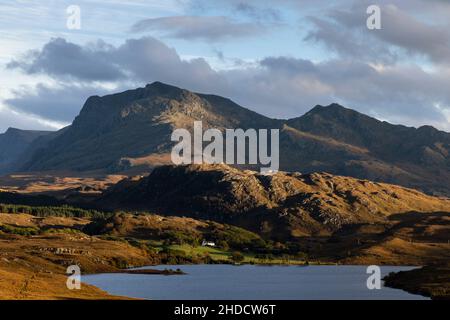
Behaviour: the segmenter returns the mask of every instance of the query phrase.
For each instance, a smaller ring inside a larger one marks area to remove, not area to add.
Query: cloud
[[[434,62],[450,64],[450,33],[449,24],[443,25],[435,25],[431,23],[425,23],[410,15],[404,11],[393,5],[383,6],[383,29],[379,32],[373,33],[381,40],[395,46],[402,48],[411,53],[415,53],[424,55]],[[447,17],[450,19],[450,15]]]
[[[398,58],[397,54],[384,44],[379,41],[368,41],[367,31],[364,20],[359,25],[359,30],[350,31],[344,30],[342,26],[338,21],[331,19],[326,19],[314,17],[307,17],[314,27],[312,28],[304,39],[306,41],[314,41],[324,44],[327,49],[338,56],[366,61],[389,63],[395,62]]]
[[[403,57],[424,57],[434,63],[441,64],[450,64],[450,9],[441,11],[438,16],[446,16],[448,21],[439,23],[429,17],[422,19],[417,18],[415,12],[421,9],[426,13],[431,8],[426,8],[422,1],[411,1],[411,8],[404,4],[401,9],[397,6],[386,1],[386,4],[381,5],[381,14],[382,30],[370,30],[366,28],[367,15],[365,13],[369,1],[359,1],[349,8],[344,9],[340,7],[328,10],[323,17],[310,17],[313,26],[305,40],[314,40],[322,43],[343,57],[349,57],[367,61],[392,63]]]
[[[239,38],[249,37],[262,34],[267,31],[267,27],[260,23],[246,22],[237,22],[225,16],[174,16],[170,17],[165,17],[140,20],[132,26],[131,31],[136,33],[147,32],[162,32],[163,35],[169,37],[190,40],[197,40],[216,41]]]
[[[253,19],[257,21],[263,21],[267,22],[267,21],[279,23],[283,20],[281,11],[272,7],[258,7],[257,5],[246,2],[239,2],[234,4],[234,10],[238,13],[242,14]]]
[[[316,63],[307,60],[282,57],[271,57],[260,61],[259,67],[249,70],[234,71],[226,75],[230,83],[241,84],[245,82],[246,86],[239,85],[231,86],[231,91],[226,93],[243,104],[265,114],[278,117],[294,117],[299,116],[317,104],[327,105],[334,101],[367,114],[400,123],[418,126],[426,124],[434,125],[442,129],[450,129],[449,122],[445,115],[445,110],[450,111],[450,86],[447,80],[450,75],[450,71],[435,73],[428,73],[419,67],[395,66],[382,68],[362,62],[337,59],[324,62]]]
[[[10,109],[4,106],[0,106],[0,134],[6,131],[9,127],[13,127],[22,129],[39,130],[48,130],[53,131],[62,127],[64,124],[60,123],[52,122],[45,119],[20,113]]]
[[[194,0],[188,2],[187,6],[196,11],[205,12],[214,8],[218,8],[219,10],[223,10],[227,8],[235,8],[241,6],[252,7],[252,10],[258,10],[262,12],[269,9],[278,13],[280,8],[294,9],[292,8],[299,9],[297,8],[308,9],[313,8],[319,6],[319,7],[328,6],[335,3],[328,0],[277,0],[275,7],[273,0],[216,0],[213,2],[209,0]],[[353,0],[341,0],[339,1],[345,4]]]
[[[27,86],[21,88],[14,91],[14,98],[5,100],[4,103],[14,110],[26,115],[33,116],[57,122],[67,123],[71,123],[73,119],[77,116],[85,100],[92,95],[105,94],[109,92],[103,88],[92,86],[62,85],[55,87],[50,87],[43,84],[38,84],[36,88],[31,88]]]
[[[446,129],[450,125],[444,114],[450,110],[450,68],[440,68],[438,72],[426,70],[416,65],[374,63],[360,60],[341,57],[319,62],[291,57],[267,57],[253,64],[220,71],[214,70],[205,59],[186,60],[181,58],[177,51],[151,36],[138,39],[129,39],[119,46],[104,44],[109,50],[98,49],[93,55],[101,53],[105,63],[99,67],[105,73],[104,64],[125,75],[134,82],[118,81],[121,87],[131,88],[155,81],[161,81],[195,91],[222,95],[231,98],[242,105],[269,116],[286,118],[300,116],[316,104],[326,104],[337,102],[365,113],[401,123],[413,125],[431,124]],[[73,89],[71,84],[64,85],[60,91],[42,86],[33,94],[19,93],[16,98],[8,101],[10,106],[22,111],[39,115],[51,119],[68,121],[81,108],[82,102],[90,93],[87,89],[91,84],[91,79],[87,80]],[[89,61],[77,61],[82,66],[89,62],[90,56],[79,55],[80,59],[84,58]],[[77,69],[68,69],[74,77],[81,78]],[[50,74],[58,80],[68,75]],[[52,70],[52,66],[47,66],[41,70]],[[92,74],[96,74],[96,70],[91,70]],[[81,51],[88,50],[82,46]],[[69,47],[74,45],[66,42]]]
[[[217,85],[222,83],[221,77],[210,66],[204,59],[183,60],[174,49],[170,48],[160,41],[150,37],[145,37],[138,39],[130,39],[121,45],[116,47],[99,41],[102,45],[90,45],[82,46],[69,42],[62,38],[52,39],[39,50],[29,52],[24,56],[34,56],[34,60],[20,60],[9,63],[9,69],[17,68],[28,74],[36,73],[49,75],[57,82],[58,86],[50,86],[46,84],[40,84],[33,88],[28,86],[16,89],[13,93],[14,97],[4,101],[10,108],[19,112],[61,122],[70,122],[79,112],[85,100],[91,95],[100,95],[112,92],[104,87],[113,82],[114,90],[127,89],[155,81],[161,81],[181,86],[189,84],[189,88],[196,90],[204,89],[214,93]],[[77,53],[89,52],[89,54],[78,54],[69,58],[63,56],[70,48],[74,48]],[[108,78],[108,74],[125,76]],[[54,57],[54,59],[40,59],[44,56]],[[80,68],[74,68],[71,64],[77,64]],[[94,62],[93,57],[99,59],[98,63]]]
[[[33,50],[28,52],[20,59],[14,60],[7,64],[7,68],[12,69],[20,69],[29,74],[45,73],[52,76],[63,77],[71,76],[77,79],[88,80],[97,80],[112,81],[125,77],[121,71],[110,59],[106,59],[110,54],[110,52],[113,48],[101,41],[85,46],[80,46],[76,44],[68,42],[62,38],[55,38],[50,41],[40,50]]]
[[[204,59],[182,60],[176,51],[160,41],[152,37],[144,37],[137,39],[127,39],[124,44],[116,47],[100,41],[94,45],[90,44],[83,46],[69,42],[61,38],[52,39],[39,50],[30,51],[25,54],[23,59],[13,61],[8,64],[8,69],[19,69],[28,74],[40,73],[48,75],[62,82],[70,78],[85,82],[86,86],[93,81],[113,82],[118,80],[125,81],[132,78],[134,82],[148,83],[157,80],[176,84],[180,84],[187,75],[195,88],[197,84],[203,84],[213,81],[217,81],[216,73]]]
[[[220,84],[220,80],[215,70],[203,58],[199,58],[188,60],[183,60],[179,55],[175,49],[169,47],[161,41],[151,37],[146,37],[138,39],[129,39],[122,45],[116,48],[111,54],[110,58],[123,68],[122,69],[134,79],[147,83],[155,81],[160,81],[180,85],[189,82],[194,89],[207,87],[209,84],[214,83]]]

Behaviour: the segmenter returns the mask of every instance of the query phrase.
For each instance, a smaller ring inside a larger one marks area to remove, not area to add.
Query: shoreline
[[[425,266],[420,268],[407,271],[402,271],[390,274],[383,278],[385,285],[394,288],[403,290],[410,293],[422,295],[430,298],[433,300],[450,300],[450,266]]]

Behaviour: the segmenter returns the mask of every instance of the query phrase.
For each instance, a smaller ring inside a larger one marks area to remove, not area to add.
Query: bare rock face
[[[263,233],[264,227],[271,232],[295,237],[309,235],[329,235],[347,225],[358,224],[383,223],[393,214],[412,212],[446,212],[450,210],[450,200],[426,195],[415,190],[397,186],[323,173],[302,174],[281,172],[271,175],[262,175],[258,172],[233,168],[223,164],[213,165],[166,166],[156,168],[149,176],[136,180],[125,180],[107,190],[97,203],[100,208],[115,209],[145,210],[163,214],[186,216],[221,221],[238,225]]]

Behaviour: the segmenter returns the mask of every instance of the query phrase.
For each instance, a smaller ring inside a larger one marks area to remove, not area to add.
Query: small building
[[[216,246],[215,242],[203,240],[202,245],[204,247],[208,246],[209,247],[214,247]]]

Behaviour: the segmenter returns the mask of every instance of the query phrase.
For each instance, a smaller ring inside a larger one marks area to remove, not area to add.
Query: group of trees
[[[193,246],[199,246],[203,240],[203,236],[200,234],[191,232],[191,233],[173,230],[160,230],[159,235],[159,239],[163,240],[165,245],[180,245],[187,244]]]
[[[20,235],[24,236],[28,236],[35,235],[39,234],[40,230],[36,228],[32,227],[18,227],[6,225],[0,225],[0,231],[4,232],[4,233]]]
[[[111,215],[111,213],[100,212],[100,211],[84,209],[72,207],[66,205],[60,206],[34,206],[11,204],[0,204],[0,213],[19,214],[27,214],[39,217],[46,217],[50,216],[63,217],[91,218],[104,218]]]

